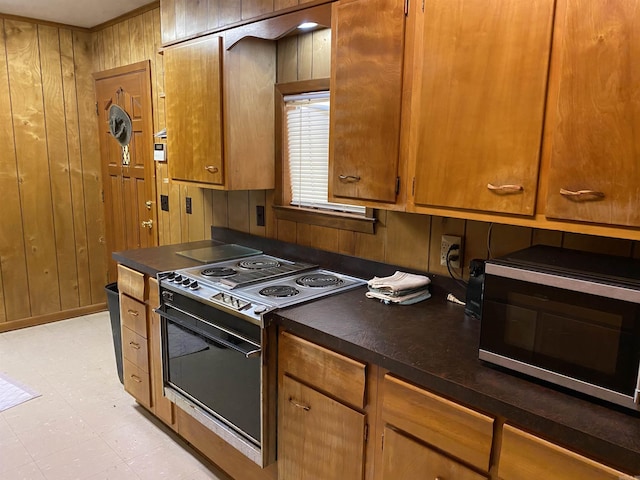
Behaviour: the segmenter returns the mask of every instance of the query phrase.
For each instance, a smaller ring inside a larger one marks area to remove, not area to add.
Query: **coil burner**
[[[318,288],[323,288],[334,287],[342,285],[345,282],[337,276],[331,274],[317,273],[312,273],[305,275],[299,277],[295,280],[298,285],[307,287]]]

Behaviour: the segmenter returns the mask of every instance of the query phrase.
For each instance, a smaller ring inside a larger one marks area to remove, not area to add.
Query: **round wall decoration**
[[[109,121],[108,119],[110,133],[118,142],[123,147],[127,146],[131,141],[132,129],[132,124],[131,119],[124,109],[122,109],[118,104],[112,104],[109,109]]]

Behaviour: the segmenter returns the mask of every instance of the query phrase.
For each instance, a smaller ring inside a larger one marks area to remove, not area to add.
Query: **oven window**
[[[176,389],[188,398],[198,404],[214,416],[260,446],[260,393],[261,385],[260,372],[261,362],[260,355],[247,357],[245,352],[249,352],[257,347],[240,338],[217,329],[203,322],[194,321],[190,318],[180,321],[181,313],[169,308],[171,319],[163,317],[165,377],[165,384]]]
[[[485,279],[481,331],[481,348],[499,355],[629,395],[633,395],[637,380],[640,352],[640,318],[638,305],[618,300],[487,275]]]

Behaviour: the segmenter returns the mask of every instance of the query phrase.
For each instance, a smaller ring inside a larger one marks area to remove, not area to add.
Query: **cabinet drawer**
[[[279,364],[281,371],[299,379],[330,395],[358,408],[364,408],[365,402],[365,387],[366,365],[362,363],[282,331],[279,342]]]
[[[484,471],[488,472],[493,430],[493,419],[484,415],[421,389],[387,374],[384,381],[382,418],[385,422],[418,438]]]
[[[142,337],[147,338],[147,325],[145,304],[138,301],[125,295],[120,295],[120,308],[121,322],[122,326],[130,329]]]
[[[384,432],[383,478],[393,480],[437,479],[474,480],[486,480],[487,476],[479,474],[465,466],[411,439],[392,429],[385,427]]]
[[[145,298],[145,287],[144,274],[135,270],[129,268],[122,265],[118,265],[118,286],[119,292],[124,293],[140,301],[144,302]]]
[[[126,359],[123,359],[123,378],[125,390],[135,397],[137,401],[148,408],[151,407],[150,385],[149,374],[133,363]]]
[[[565,480],[569,479],[592,480],[632,480],[632,477],[594,461],[534,436],[509,425],[504,426],[499,468],[499,477],[504,480]]]
[[[149,372],[148,350],[147,339],[139,335],[127,327],[122,327],[122,344],[123,358],[131,362],[146,372]]]

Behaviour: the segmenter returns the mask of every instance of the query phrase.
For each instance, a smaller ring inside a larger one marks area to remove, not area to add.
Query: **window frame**
[[[288,168],[284,153],[285,144],[284,133],[285,106],[284,97],[288,95],[330,90],[330,78],[325,78],[309,80],[275,84],[275,158],[276,174],[274,204],[274,215],[279,220],[285,220],[370,234],[375,234],[375,224],[374,209],[366,207],[364,215],[359,214],[292,206],[288,203],[286,192],[289,183]]]

